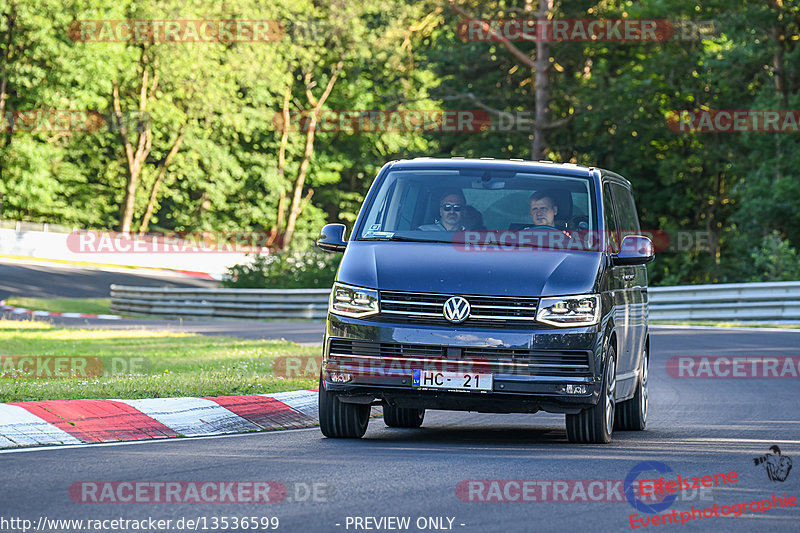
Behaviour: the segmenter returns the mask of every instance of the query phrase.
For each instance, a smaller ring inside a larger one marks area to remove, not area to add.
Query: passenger
[[[542,191],[534,192],[530,197],[530,215],[534,224],[530,226],[526,226],[523,230],[554,230],[549,234],[547,247],[554,248],[559,248],[565,246],[584,246],[581,242],[573,242],[570,240],[565,243],[564,238],[568,239],[572,239],[572,234],[568,231],[556,226],[555,218],[558,213],[558,207],[554,201],[552,196]]]
[[[558,207],[550,196],[545,193],[540,191],[533,194],[529,197],[530,205],[530,215],[533,222],[533,227],[540,226],[547,226],[555,228],[555,217],[558,213]]]

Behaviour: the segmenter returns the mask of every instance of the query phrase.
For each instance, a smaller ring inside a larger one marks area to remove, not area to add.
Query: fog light
[[[564,391],[568,394],[585,394],[586,392],[586,386],[584,385],[566,385],[566,390]]]
[[[330,373],[330,381],[334,383],[346,383],[352,381],[352,375],[348,373]]]

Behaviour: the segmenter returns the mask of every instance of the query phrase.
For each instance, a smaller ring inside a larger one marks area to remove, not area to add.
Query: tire
[[[649,355],[646,347],[643,356],[643,364],[641,376],[634,397],[629,400],[619,403],[616,408],[615,429],[626,430],[644,430],[646,426],[647,413],[648,407],[648,393]]]
[[[350,404],[341,402],[338,393],[325,390],[323,380],[320,380],[319,389],[319,412],[320,428],[324,436],[331,438],[361,438],[365,433],[368,425],[370,414],[370,404]]]
[[[425,413],[425,409],[409,408],[402,408],[385,405],[383,407],[384,422],[388,427],[407,428],[419,428],[422,424]]]
[[[616,350],[613,345],[608,348],[604,372],[601,397],[597,404],[576,414],[566,414],[566,426],[568,441],[575,443],[591,443],[600,444],[609,443],[613,432],[615,407],[614,395],[616,390],[615,365]]]

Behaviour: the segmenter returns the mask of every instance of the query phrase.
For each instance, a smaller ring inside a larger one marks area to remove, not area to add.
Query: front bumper
[[[526,330],[474,328],[396,324],[329,315],[326,326],[322,378],[326,390],[338,392],[341,401],[351,403],[387,404],[400,407],[506,413],[546,411],[556,413],[574,413],[596,404],[600,398],[603,340],[602,326]],[[414,369],[491,373],[493,377],[492,391],[470,391],[424,388],[412,386],[412,373]]]

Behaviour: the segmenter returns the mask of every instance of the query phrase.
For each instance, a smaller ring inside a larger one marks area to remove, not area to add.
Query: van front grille
[[[529,328],[537,325],[535,320],[538,302],[538,298],[476,295],[460,295],[469,302],[471,309],[469,318],[457,326],[476,327]],[[397,291],[380,291],[380,314],[373,318],[392,322],[455,326],[454,324],[445,319],[442,312],[444,304],[453,294],[428,293]]]

